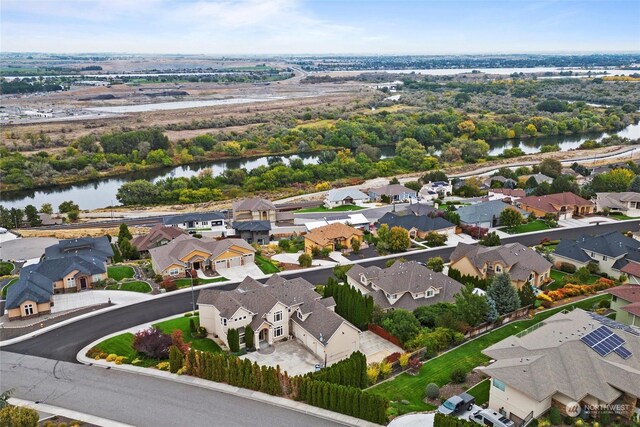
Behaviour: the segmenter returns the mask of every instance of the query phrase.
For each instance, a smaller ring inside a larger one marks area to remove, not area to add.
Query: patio
[[[279,365],[281,370],[288,372],[289,376],[300,375],[315,371],[315,364],[323,363],[301,344],[295,340],[281,341],[274,344],[272,348],[273,351],[267,354],[256,351],[239,357],[248,359],[259,364],[274,367]]]

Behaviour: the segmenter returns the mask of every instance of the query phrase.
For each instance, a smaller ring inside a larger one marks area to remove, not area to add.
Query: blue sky
[[[527,52],[589,52],[640,51],[640,0],[509,0],[495,1],[473,0],[440,0],[386,1],[344,0],[340,1],[264,0],[2,0],[0,14],[0,51],[5,52],[123,52],[136,53],[279,54],[284,53],[393,54],[502,53]]]

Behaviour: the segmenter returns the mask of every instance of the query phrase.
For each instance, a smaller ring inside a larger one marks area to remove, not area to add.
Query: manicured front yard
[[[280,269],[275,265],[274,265],[272,261],[264,257],[260,256],[255,256],[255,263],[260,269],[264,274],[271,274],[280,272]]]
[[[121,281],[125,278],[134,278],[134,271],[132,267],[126,266],[109,266],[107,269],[108,277],[117,281]]]
[[[638,217],[631,217],[627,215],[623,214],[614,213],[610,213],[609,217],[613,219],[620,220],[627,220],[638,219]]]
[[[546,230],[551,228],[545,221],[541,220],[536,220],[526,223],[527,224],[522,224],[512,229],[505,228],[504,231],[510,234],[518,234],[536,231]]]
[[[365,209],[365,207],[353,205],[342,205],[331,209],[329,209],[323,206],[313,208],[301,209],[294,212],[297,213],[311,213],[332,212],[337,212],[356,211],[360,210]]]
[[[18,278],[13,278],[15,279],[11,279],[2,289],[1,294],[3,299],[6,298],[8,288],[16,282],[17,282]]]
[[[563,287],[563,281],[564,277],[569,276],[569,274],[561,271],[552,269],[550,273],[550,277],[554,282],[544,287],[544,290],[556,290]],[[584,284],[594,284],[600,277],[596,275],[590,275],[588,280],[584,281],[583,285]]]
[[[131,281],[133,282],[128,282],[109,285],[105,288],[108,290],[119,290],[137,292],[144,293],[148,293],[152,290],[150,285],[144,282],[140,281]]]
[[[197,285],[194,283],[195,286],[203,284],[213,283],[218,282],[227,281],[228,279],[224,277],[218,277],[214,278],[204,279],[197,278]],[[191,279],[187,278],[184,278],[175,280],[175,283],[178,289],[192,286],[191,285]]]
[[[489,396],[491,383],[490,385],[490,379],[487,378],[476,385],[467,391],[470,394],[476,398],[476,404],[481,405],[489,401]]]
[[[113,354],[126,357],[123,363],[130,364],[136,359],[140,361],[134,365],[139,366],[153,366],[160,362],[161,360],[146,357],[142,356],[133,349],[133,344],[134,334],[130,333],[125,333],[109,338],[95,346],[107,354]],[[158,323],[154,325],[161,329],[165,333],[171,334],[173,330],[178,329],[183,330],[183,341],[189,343],[196,349],[204,351],[217,352],[223,351],[215,342],[207,338],[191,338],[189,317],[182,317]],[[198,326],[199,316],[192,317]]]
[[[455,369],[464,369],[467,373],[478,366],[485,365],[490,359],[481,353],[482,350],[510,336],[520,332],[560,311],[574,307],[589,309],[601,300],[608,299],[610,295],[601,295],[539,313],[532,319],[514,322],[465,343],[450,351],[430,360],[425,362],[418,375],[414,376],[404,373],[389,381],[380,384],[369,389],[373,393],[379,394],[392,401],[390,408],[391,412],[398,415],[410,412],[432,410],[433,406],[423,402],[426,384],[433,382],[440,387],[450,382],[451,372]],[[410,403],[406,405],[397,402],[405,400]]]

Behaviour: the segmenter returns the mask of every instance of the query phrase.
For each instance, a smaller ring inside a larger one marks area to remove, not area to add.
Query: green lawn
[[[0,262],[0,276],[3,276],[10,275],[13,270],[16,266],[12,263],[8,262]]]
[[[3,299],[6,298],[6,293],[7,295],[8,288],[16,282],[17,282],[18,278],[15,278],[11,280],[2,288],[1,294]]]
[[[631,217],[627,215],[619,213],[610,213],[610,218],[618,220],[625,220],[638,219],[638,217]]]
[[[140,281],[131,281],[133,282],[120,283],[109,285],[104,288],[107,290],[119,290],[136,292],[143,293],[148,293],[152,290],[150,285],[144,282]]]
[[[505,228],[504,231],[510,234],[518,234],[530,232],[543,230],[550,229],[549,225],[545,221],[541,220],[537,220],[526,223],[527,224],[522,224],[512,229]]]
[[[203,279],[198,279],[198,285],[203,284],[213,283],[217,282],[226,281],[229,279],[222,277],[215,277],[217,278]],[[187,278],[181,278],[183,279],[179,279],[175,280],[175,285],[176,283],[177,288],[181,288],[190,287],[191,285],[191,279]]]
[[[490,379],[485,379],[467,391],[470,394],[476,398],[476,404],[481,405],[489,401],[490,385]]]
[[[561,271],[552,269],[550,273],[550,278],[555,281],[543,288],[546,290],[556,290],[562,287],[563,285],[562,279],[567,276],[569,276],[569,274]],[[591,275],[587,281],[583,284],[593,284],[601,277],[596,275]]]
[[[577,307],[589,309],[601,300],[608,299],[610,295],[601,295],[564,306],[540,312],[532,319],[514,322],[481,336],[424,363],[419,374],[415,376],[404,373],[391,380],[370,388],[369,391],[383,396],[393,402],[390,406],[391,411],[399,415],[410,412],[432,410],[433,406],[423,402],[426,384],[433,382],[440,387],[450,382],[450,377],[452,370],[460,368],[469,373],[475,367],[488,363],[489,358],[481,353],[482,350],[512,335],[520,332],[562,310],[572,307]],[[407,405],[394,403],[405,399],[411,403]]]
[[[214,341],[208,338],[192,338],[190,330],[190,319],[194,319],[196,326],[199,325],[199,316],[194,316],[192,317],[181,317],[155,324],[153,324],[164,332],[169,334],[174,330],[179,329],[183,331],[183,337],[184,341],[191,344],[194,349],[212,352],[221,352],[222,350]]]
[[[125,278],[134,278],[134,271],[132,267],[126,266],[110,266],[106,269],[108,269],[108,277],[117,281],[119,281]]]
[[[277,266],[272,263],[272,261],[264,257],[260,256],[255,256],[255,263],[260,269],[264,274],[271,274],[280,272],[280,270]]]
[[[323,206],[318,207],[314,208],[301,209],[294,212],[295,213],[310,213],[333,212],[337,212],[356,211],[361,210],[366,208],[354,205],[342,205],[331,209],[329,209]]]

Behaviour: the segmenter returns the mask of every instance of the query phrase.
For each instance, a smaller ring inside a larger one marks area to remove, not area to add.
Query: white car
[[[8,230],[6,228],[0,227],[0,234],[6,234]]]

